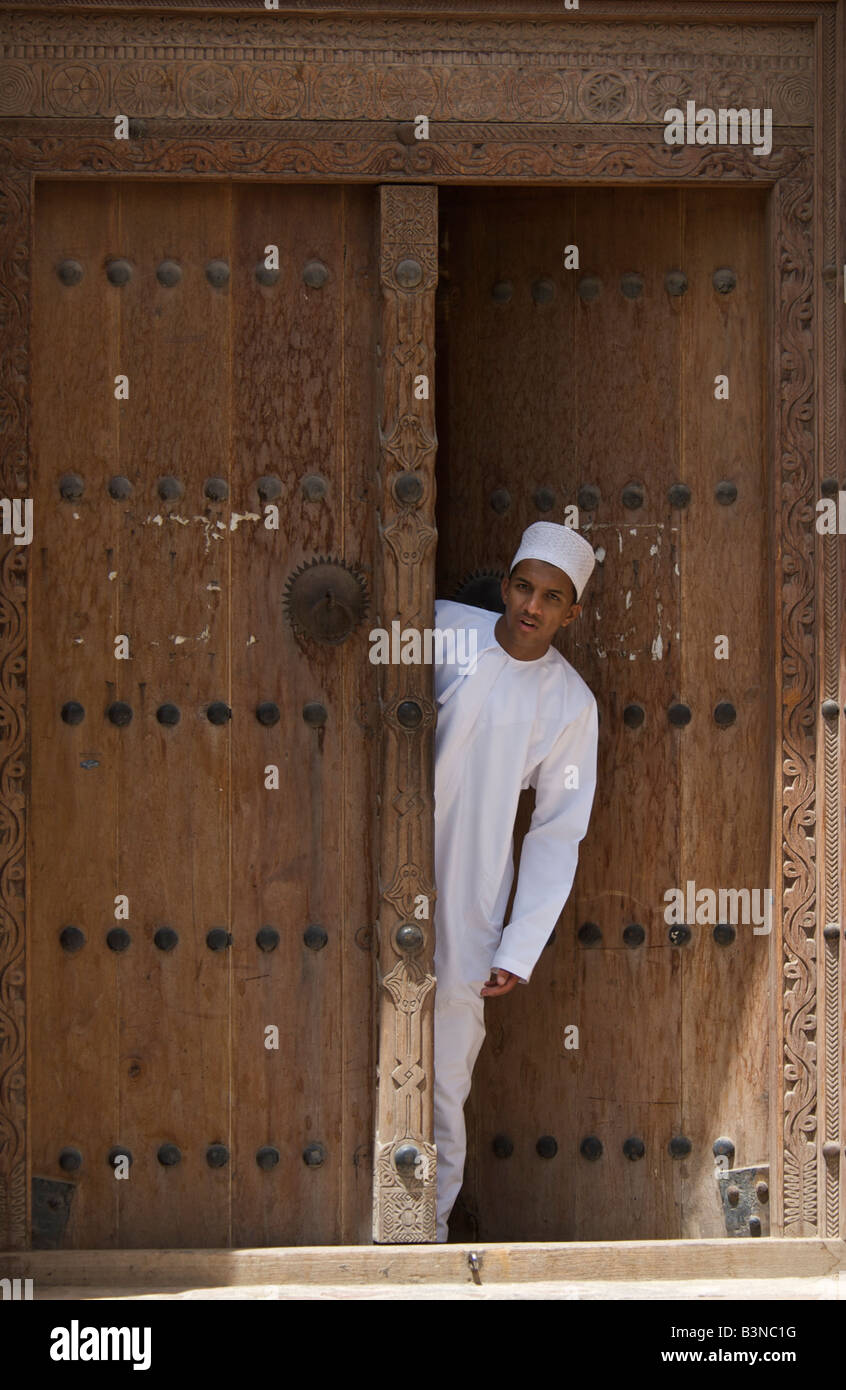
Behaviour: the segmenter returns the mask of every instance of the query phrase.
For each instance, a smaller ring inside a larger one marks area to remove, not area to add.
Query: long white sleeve
[[[597,701],[592,697],[577,717],[564,730],[540,765],[537,773],[535,810],[522,846],[518,880],[510,922],[504,927],[492,966],[507,970],[528,981],[570,894],[578,862],[578,846],[587,831],[595,793],[598,733]],[[578,787],[567,786],[569,768],[578,768]]]

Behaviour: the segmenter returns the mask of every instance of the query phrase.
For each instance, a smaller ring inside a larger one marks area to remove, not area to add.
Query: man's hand
[[[489,981],[480,990],[481,997],[490,997],[504,995],[511,991],[521,978],[507,970],[499,969],[492,969]]]

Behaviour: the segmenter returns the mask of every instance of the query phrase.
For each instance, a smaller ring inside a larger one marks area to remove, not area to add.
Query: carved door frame
[[[379,17],[389,0],[373,0],[371,15],[272,14],[193,13],[188,0],[164,16],[140,10],[112,15],[105,0],[82,15],[20,6],[9,19],[0,62],[0,310],[7,348],[0,357],[0,428],[4,497],[28,497],[30,266],[35,181],[56,177],[368,182],[380,186],[382,335],[380,574],[374,576],[380,622],[424,626],[433,622],[435,399],[417,400],[410,387],[416,370],[434,379],[434,294],[437,278],[437,184],[609,184],[767,187],[770,276],[768,447],[773,464],[773,598],[778,782],[772,820],[776,941],[772,951],[772,1043],[780,1065],[772,1095],[772,1233],[836,1238],[842,1233],[843,1115],[842,785],[846,761],[841,725],[842,595],[846,574],[838,537],[816,537],[814,502],[838,486],[838,456],[846,436],[841,258],[846,236],[844,1],[657,3],[644,15],[624,0],[612,0],[577,18],[552,0],[532,4],[533,19],[515,21],[510,0],[470,0],[460,21],[416,0],[405,20]],[[429,667],[383,667],[380,910],[376,935],[380,1033],[378,1121],[374,1157],[374,1240],[433,1241],[435,1177],[431,1093],[433,987],[431,922],[413,915],[421,897],[433,900],[432,821],[433,699]],[[27,551],[4,540],[0,552],[0,803],[0,1249],[27,1248],[29,1225],[26,1078],[27,932]],[[691,95],[716,107],[738,79],[755,87],[774,114],[774,152],[762,159],[743,147],[666,146],[656,112]],[[420,110],[431,117],[430,138],[418,143],[409,122]],[[129,140],[114,139],[114,115],[130,115]]]

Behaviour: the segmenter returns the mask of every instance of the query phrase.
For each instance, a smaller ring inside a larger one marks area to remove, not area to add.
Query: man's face
[[[581,611],[581,605],[575,602],[575,587],[571,579],[560,569],[544,561],[533,559],[521,560],[510,578],[505,577],[502,582],[502,596],[506,606],[504,620],[509,637],[521,654],[525,652],[527,660],[544,654],[558,630],[567,626]]]

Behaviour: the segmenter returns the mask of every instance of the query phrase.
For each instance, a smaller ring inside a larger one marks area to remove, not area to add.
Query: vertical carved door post
[[[436,1179],[432,1093],[434,976],[432,972],[434,884],[433,867],[433,738],[435,719],[432,668],[424,662],[379,665],[382,749],[377,967],[379,991],[378,1099],[374,1156],[374,1241],[407,1244],[434,1240]],[[432,624],[435,545],[434,313],[437,278],[437,187],[396,185],[380,187],[380,280],[383,299],[381,346],[382,400],[380,431],[380,573],[375,577],[377,623],[393,635],[392,623],[421,631]]]

